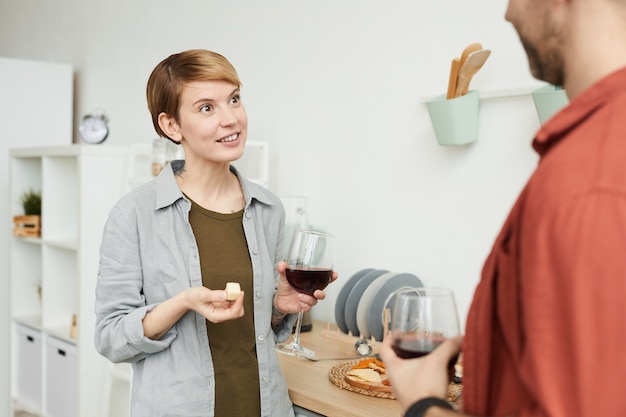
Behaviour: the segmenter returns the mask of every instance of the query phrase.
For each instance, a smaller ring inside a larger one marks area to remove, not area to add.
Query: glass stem
[[[296,324],[292,345],[299,347],[300,345],[300,335],[301,325],[303,317],[303,312],[301,309],[298,314]]]

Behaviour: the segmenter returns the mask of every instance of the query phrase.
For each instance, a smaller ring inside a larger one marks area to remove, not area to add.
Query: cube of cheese
[[[241,291],[241,289],[239,283],[233,282],[227,282],[225,290],[227,294],[227,298],[225,298],[229,301],[232,301],[238,299],[240,295]]]

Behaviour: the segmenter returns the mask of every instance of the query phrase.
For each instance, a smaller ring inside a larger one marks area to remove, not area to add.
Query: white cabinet
[[[14,404],[43,416],[56,417],[84,417],[99,416],[103,410],[102,386],[109,363],[95,351],[93,337],[95,324],[94,303],[102,229],[111,208],[127,188],[128,176],[126,170],[129,148],[103,145],[69,145],[51,147],[11,149],[10,154],[10,202],[12,215],[23,214],[18,197],[29,189],[42,190],[41,238],[12,237],[10,248],[10,310],[12,327],[11,360],[12,365],[11,394]],[[77,337],[71,337],[73,315],[77,317]]]
[[[16,348],[16,360],[14,361],[17,372],[15,374],[15,381],[16,397],[20,398],[24,406],[33,409],[40,409],[42,404],[42,355],[41,332],[37,330],[15,323],[15,334],[14,341]]]
[[[76,397],[77,393],[77,349],[75,344],[66,342],[51,336],[47,338],[45,359],[46,366],[45,371],[46,378],[45,382],[46,392],[44,403],[46,404],[46,415],[50,417],[77,417]]]

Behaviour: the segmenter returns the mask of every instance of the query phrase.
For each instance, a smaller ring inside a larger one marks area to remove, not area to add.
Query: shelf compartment
[[[13,158],[11,162],[12,179],[11,190],[11,213],[14,215],[22,215],[24,212],[21,202],[21,196],[26,192],[30,190],[38,192],[42,192],[42,169],[41,158],[37,157],[22,157],[18,158]]]
[[[72,320],[72,316],[78,312],[79,292],[79,283],[77,267],[77,251],[52,246],[44,245],[43,250],[43,263],[46,274],[46,279],[43,284],[43,329],[54,329],[58,333],[60,328],[67,328],[66,335],[69,337]]]
[[[76,157],[71,156],[49,156],[43,158],[42,224],[42,238],[52,240],[76,240],[78,236],[79,224],[79,207],[78,200],[79,196],[78,187],[79,177]]]
[[[10,268],[11,272],[11,276],[20,281],[20,285],[12,285],[11,290],[12,304],[11,302],[12,315],[41,315],[42,309],[42,265],[41,261],[42,257],[41,253],[42,249],[38,239],[13,238],[14,242],[11,252],[12,260]]]

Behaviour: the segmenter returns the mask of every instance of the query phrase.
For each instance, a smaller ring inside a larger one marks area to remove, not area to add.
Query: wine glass
[[[334,236],[316,231],[299,229],[295,231],[287,257],[286,279],[297,292],[313,295],[314,291],[318,289],[323,289],[330,283],[333,271],[334,253]],[[275,348],[279,352],[296,356],[312,357],[316,354],[311,350],[300,345],[300,334],[303,312],[299,311],[297,319],[294,335],[290,343],[277,344]]]
[[[460,328],[456,304],[453,291],[446,288],[414,288],[405,290],[397,295],[392,313],[391,328],[392,346],[397,356],[404,358],[415,358],[428,354],[446,339],[460,334]],[[450,365],[451,369],[457,361],[454,357]]]

